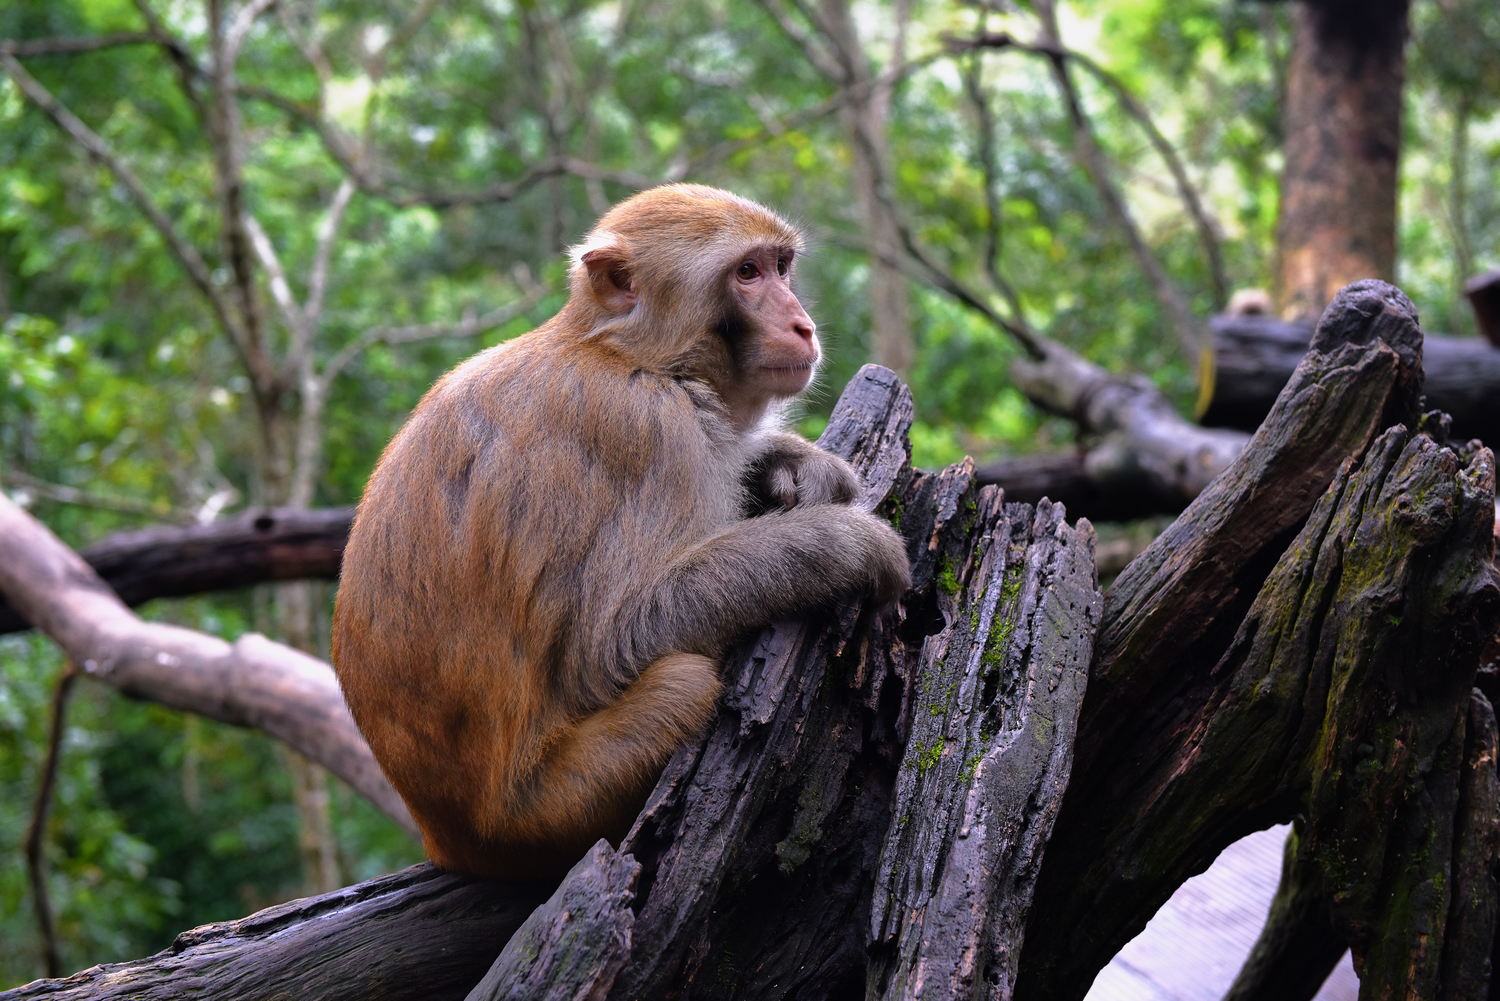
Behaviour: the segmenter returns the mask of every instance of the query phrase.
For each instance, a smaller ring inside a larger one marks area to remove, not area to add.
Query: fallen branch
[[[1081,459],[1089,487],[1103,497],[1139,496],[1143,506],[1155,502],[1154,511],[1180,510],[1228,467],[1249,440],[1243,432],[1199,427],[1182,418],[1171,403],[1148,379],[1117,377],[1077,355],[1049,344],[1043,360],[1018,359],[1010,368],[1018,389],[1039,406],[1077,422],[1081,434],[1098,440]]]
[[[262,730],[335,774],[409,831],[416,829],[400,798],[385,779],[348,712],[330,666],[257,634],[247,634],[232,643],[193,630],[139,620],[83,560],[44,526],[0,494],[0,590],[20,614],[52,638],[84,673],[129,695],[232,724]]]
[[[1268,316],[1219,317],[1212,322],[1216,372],[1212,398],[1202,417],[1205,424],[1253,431],[1266,416],[1274,400],[1307,350],[1313,331],[1308,324],[1284,322]],[[1453,434],[1459,439],[1479,438],[1492,444],[1500,443],[1500,408],[1494,404],[1500,397],[1500,349],[1483,339],[1427,336],[1423,346],[1424,389],[1428,406],[1451,415]]]

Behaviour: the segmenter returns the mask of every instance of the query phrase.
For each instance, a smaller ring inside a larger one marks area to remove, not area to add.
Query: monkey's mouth
[[[788,375],[805,372],[810,372],[814,364],[814,359],[809,359],[808,361],[789,366],[763,366],[763,371],[775,374],[781,374]]]

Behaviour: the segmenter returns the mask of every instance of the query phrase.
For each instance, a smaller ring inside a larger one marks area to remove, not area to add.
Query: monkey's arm
[[[860,484],[859,476],[845,460],[822,449],[798,435],[788,432],[776,432],[765,436],[749,466],[746,484],[756,511],[826,504],[848,504],[858,495]]]
[[[613,633],[620,665],[627,672],[637,671],[663,655],[682,651],[718,658],[727,644],[749,630],[780,618],[863,593],[882,606],[894,602],[910,584],[910,570],[904,542],[886,522],[868,513],[837,505],[799,507],[742,521],[675,556],[622,611]]]

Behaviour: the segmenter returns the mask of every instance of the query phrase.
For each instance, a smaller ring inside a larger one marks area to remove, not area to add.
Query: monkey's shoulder
[[[428,473],[432,483],[476,479],[492,490],[515,492],[518,483],[563,475],[570,470],[592,470],[604,486],[619,490],[648,489],[651,483],[683,477],[682,469],[717,466],[732,449],[734,435],[710,390],[634,364],[609,345],[559,337],[544,328],[470,358],[441,379],[425,397],[391,449]]]

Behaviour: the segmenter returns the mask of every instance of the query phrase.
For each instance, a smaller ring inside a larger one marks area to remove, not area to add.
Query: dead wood
[[[1203,424],[1252,431],[1261,423],[1307,349],[1314,329],[1310,323],[1290,323],[1263,316],[1217,317],[1212,323],[1215,358],[1215,381],[1211,402],[1202,417]],[[1448,413],[1453,419],[1453,435],[1460,440],[1479,438],[1493,445],[1500,441],[1500,408],[1494,404],[1500,397],[1500,349],[1484,339],[1426,336],[1423,353],[1427,407]]]
[[[548,893],[551,887],[493,882],[444,872],[426,863],[327,894],[273,906],[242,919],[201,926],[181,933],[171,946],[154,956],[130,962],[92,967],[64,979],[43,980],[0,994],[5,1001],[42,998],[58,1001],[177,1001],[188,998],[241,1001],[252,999],[317,999],[321,1001],[460,1001],[481,977],[497,951]]]
[[[1074,731],[1101,600],[1095,580],[1091,529],[1066,525],[1060,506],[1006,504],[997,489],[977,487],[967,461],[934,474],[911,469],[905,433],[912,416],[911,396],[890,371],[869,366],[850,384],[834,413],[822,443],[855,463],[868,485],[859,503],[896,521],[913,557],[915,584],[897,607],[875,611],[852,604],[775,625],[729,657],[725,701],[709,733],[675,756],[620,850],[599,844],[514,937],[516,889],[436,874],[429,866],[289,907],[322,923],[316,946],[308,924],[274,909],[241,922],[187,933],[168,954],[30,986],[15,997],[184,996],[200,990],[209,970],[235,997],[363,997],[451,996],[424,969],[429,962],[469,971],[472,997],[760,998],[852,994],[913,998],[1009,989],[1040,857],[1068,777]],[[490,938],[479,935],[473,908],[496,916]],[[440,937],[424,932],[430,919],[454,934]],[[291,929],[296,949],[276,946]]]
[[[1385,283],[1361,282],[1343,289],[1323,318],[1309,353],[1242,457],[1122,574],[1107,597],[1076,747],[1075,769],[1038,882],[1017,998],[1081,998],[1096,974],[1186,877],[1203,870],[1235,838],[1301,813],[1344,858],[1331,908],[1377,976],[1397,985],[1404,962],[1418,979],[1437,969],[1438,951],[1419,962],[1413,928],[1443,924],[1447,902],[1412,897],[1422,880],[1451,880],[1449,853],[1439,848],[1455,822],[1462,726],[1483,633],[1494,628],[1495,586],[1491,576],[1494,472],[1487,449],[1463,455],[1444,445],[1440,421],[1412,431],[1404,423],[1375,438],[1380,428],[1413,420],[1421,384],[1421,333],[1406,297]]]
[[[321,908],[320,962],[276,953],[277,922],[254,915],[234,942],[211,929],[180,938],[175,956],[234,965],[236,997],[320,996],[323,983],[352,981],[395,939],[405,951],[362,996],[403,997],[427,961],[467,970],[469,998],[1081,998],[1097,973],[1181,882],[1242,834],[1299,816],[1271,926],[1236,989],[1242,998],[1297,997],[1351,942],[1373,996],[1482,997],[1495,937],[1500,794],[1493,715],[1473,691],[1481,646],[1500,626],[1493,556],[1495,467],[1488,449],[1448,447],[1441,418],[1417,423],[1423,341],[1408,300],[1385,283],[1362,282],[1341,291],[1271,417],[1233,462],[1121,576],[1100,608],[1088,523],[1069,528],[1058,505],[1008,503],[998,489],[978,486],[969,461],[929,474],[908,465],[909,393],[889,371],[867,366],[844,392],[822,443],[855,464],[868,484],[859,504],[887,515],[906,538],[915,583],[895,608],[841,606],[773,625],[726,659],[726,697],[707,734],[675,756],[619,849],[600,842],[523,926],[515,902],[553,889],[479,884],[422,867],[388,879],[454,880],[415,907],[366,884],[301,906]],[[469,893],[510,915],[486,941],[460,913],[453,942],[404,931],[447,907],[446,893]],[[193,993],[197,981],[167,953],[126,966],[161,997]],[[28,986],[26,996],[105,997],[106,970]],[[365,899],[388,901],[378,920],[344,918]]]

